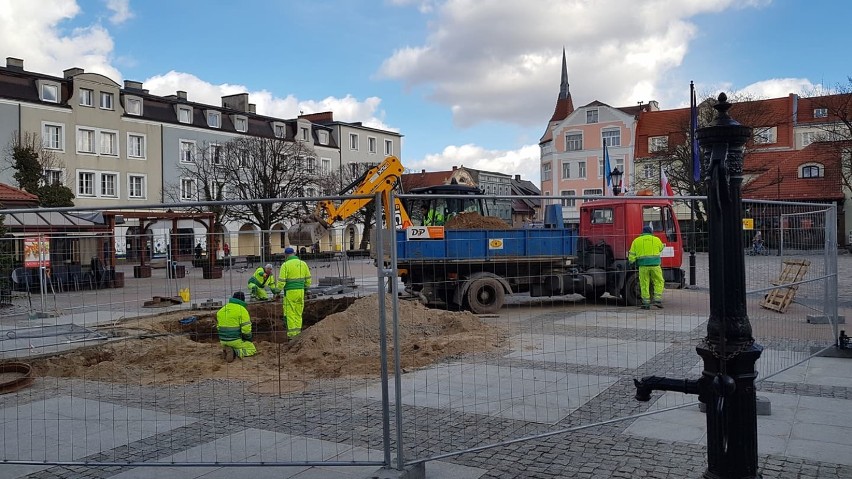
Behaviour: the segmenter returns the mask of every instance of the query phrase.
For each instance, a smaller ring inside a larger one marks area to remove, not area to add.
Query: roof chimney
[[[452,166],[452,171],[456,171],[457,170],[457,166]]]
[[[143,83],[141,82],[129,80],[125,80],[124,83],[124,88],[126,89],[143,90]]]
[[[24,63],[22,59],[11,57],[6,57],[6,67],[10,69],[18,70],[23,71],[24,67]]]
[[[421,174],[425,174],[426,172],[425,168],[424,170],[423,168],[421,171]]]
[[[256,114],[256,104],[249,103],[248,106],[248,113]]]
[[[187,93],[188,92],[179,90],[176,92],[178,100],[187,100]]]
[[[249,96],[248,93],[240,93],[221,97],[222,103],[222,107],[243,112],[249,111],[248,110],[249,101],[248,103]]]
[[[63,75],[65,79],[69,79],[72,78],[77,75],[84,73],[84,69],[77,67],[72,67],[74,68],[70,68],[63,71]]]
[[[520,174],[516,174],[515,177],[515,181],[516,181],[520,182],[521,180],[521,176]]]

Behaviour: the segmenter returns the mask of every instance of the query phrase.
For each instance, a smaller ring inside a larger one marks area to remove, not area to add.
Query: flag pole
[[[695,131],[697,127],[697,108],[694,87],[694,82],[690,80],[690,133],[689,138],[692,164],[690,166],[692,167],[690,187],[690,196],[692,196],[690,208],[691,234],[689,262],[689,286],[695,286],[696,284],[696,224],[695,211],[697,204],[694,198],[696,194],[696,183],[698,179],[695,174],[697,168],[700,175],[700,161],[696,154],[695,141]]]

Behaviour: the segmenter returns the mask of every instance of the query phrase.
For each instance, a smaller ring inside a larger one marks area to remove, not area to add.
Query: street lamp
[[[617,196],[621,193],[621,183],[622,177],[624,173],[616,166],[610,173],[610,176],[614,195]]]

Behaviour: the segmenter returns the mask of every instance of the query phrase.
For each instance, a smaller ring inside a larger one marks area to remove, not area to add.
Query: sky
[[[560,84],[562,50],[566,51],[570,89],[576,108],[597,100],[618,108],[657,99],[662,109],[688,106],[690,80],[700,93],[739,92],[755,98],[773,98],[795,93],[804,95],[846,84],[850,75],[847,24],[852,15],[852,2],[845,0],[538,0],[326,0],[309,2],[278,0],[0,0],[0,57],[23,58],[25,70],[61,76],[63,70],[77,66],[119,81],[138,80],[155,95],[168,95],[183,89],[191,101],[220,105],[222,95],[247,92],[260,114],[291,119],[300,114],[333,110],[335,119],[400,132],[403,136],[401,159],[408,170],[442,170],[457,165],[515,174],[539,183],[539,140],[553,111]]]

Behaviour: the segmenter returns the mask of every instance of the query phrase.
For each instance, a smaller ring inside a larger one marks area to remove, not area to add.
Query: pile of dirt
[[[248,381],[254,384],[278,381],[300,381],[314,378],[375,377],[380,373],[378,296],[373,295],[355,300],[347,309],[332,314],[304,330],[295,341],[287,342],[280,316],[280,303],[271,303],[263,308],[277,308],[271,317],[253,318],[257,356],[228,363],[224,362],[215,332],[215,313],[200,315],[191,324],[182,324],[178,321],[187,317],[187,313],[173,313],[122,322],[113,332],[128,339],[93,347],[83,348],[31,362],[37,376],[72,377],[112,382],[144,385],[185,383],[214,378]],[[402,367],[406,369],[422,367],[449,357],[492,350],[501,346],[507,337],[504,330],[485,323],[473,314],[429,309],[418,303],[402,301],[399,306],[400,319],[399,323]],[[392,355],[391,325],[388,324],[388,347]],[[386,301],[388,323],[391,317],[391,297]],[[341,308],[328,303],[321,307],[329,309]]]
[[[507,229],[512,227],[498,217],[484,216],[476,212],[462,212],[453,217],[445,223],[445,228],[455,230],[478,229],[494,230]]]

